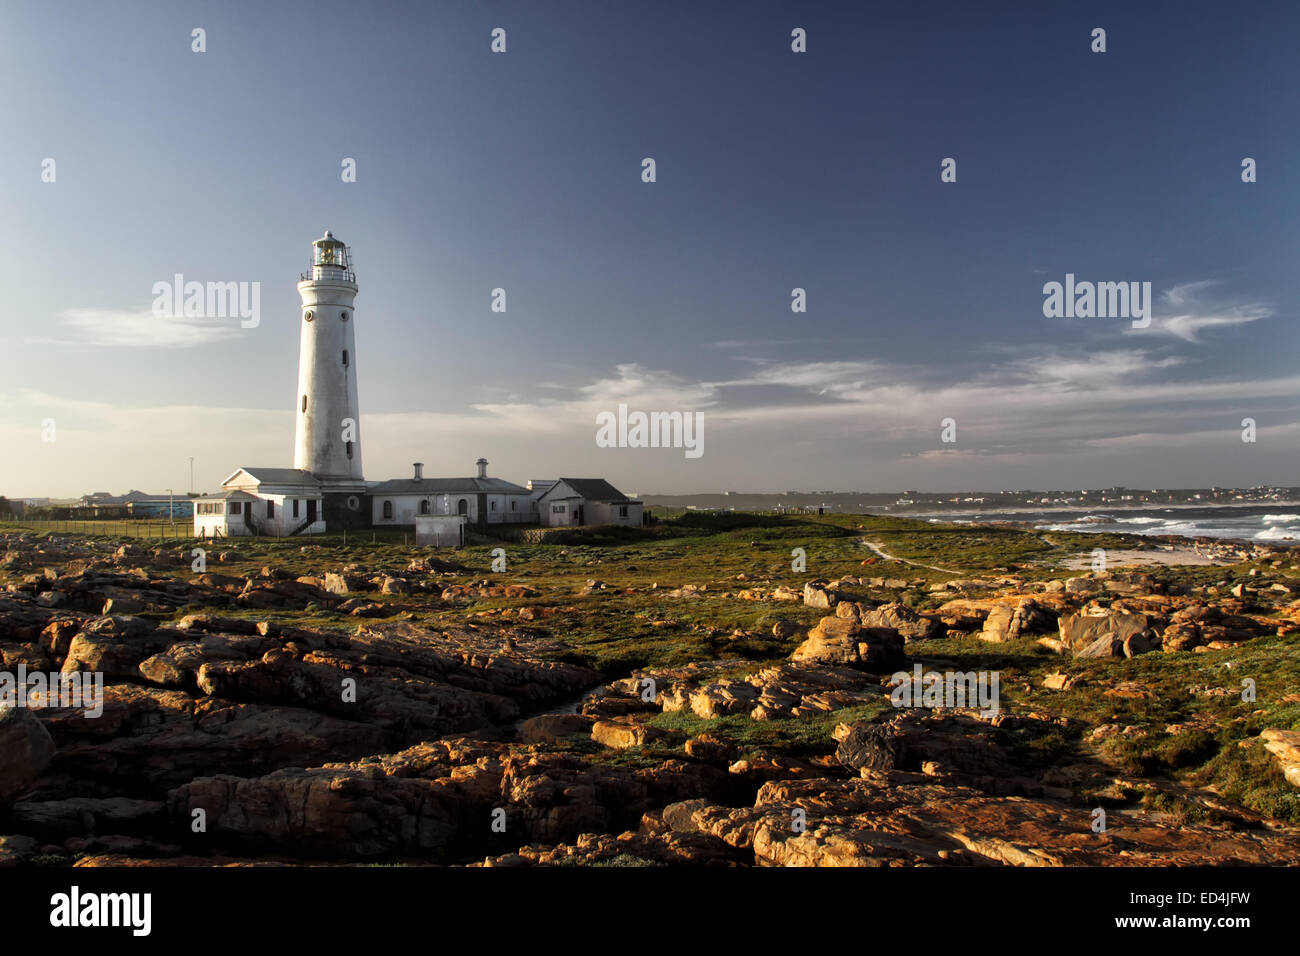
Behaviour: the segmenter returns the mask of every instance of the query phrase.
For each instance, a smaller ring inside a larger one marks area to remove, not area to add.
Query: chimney
[[[483,479],[487,477],[487,471],[486,471],[488,463],[486,459],[481,458],[476,461],[476,463],[478,470],[477,477]]]
[[[422,471],[423,467],[423,463],[417,462],[413,464],[414,474],[414,480],[419,481],[423,479]]]

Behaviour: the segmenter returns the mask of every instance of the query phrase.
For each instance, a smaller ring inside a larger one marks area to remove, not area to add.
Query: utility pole
[[[194,491],[194,479],[193,475],[194,457],[190,455],[189,459],[190,467],[190,478],[189,493],[192,498]]]
[[[172,488],[167,489],[169,496],[169,519],[171,526],[174,532],[174,515],[173,492]]]

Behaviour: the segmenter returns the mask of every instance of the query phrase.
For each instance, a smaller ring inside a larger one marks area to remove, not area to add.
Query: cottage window
[[[628,506],[619,506],[619,517],[624,518],[628,517]]]
[[[267,500],[266,505],[266,517],[269,519],[273,519],[275,515],[274,505],[274,501],[270,500]]]
[[[296,519],[299,517],[300,505],[299,499],[292,499],[292,517]]]
[[[429,500],[425,499],[420,501],[420,514],[425,515],[430,514],[430,504]]]
[[[458,500],[457,511],[458,515],[467,515],[468,509],[468,504],[466,499],[463,498]]]
[[[229,502],[228,514],[238,514],[239,510],[239,506],[238,502]]]
[[[490,510],[494,511],[497,510],[497,502],[494,498],[490,503]]]
[[[516,510],[517,500],[512,498],[510,501],[510,510]]]
[[[393,505],[391,500],[384,500],[382,508],[383,519],[393,519]]]
[[[566,506],[563,504],[554,504],[552,507],[552,513],[564,513],[566,510]]]

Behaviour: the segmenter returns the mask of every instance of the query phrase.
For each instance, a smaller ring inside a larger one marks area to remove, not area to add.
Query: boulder
[[[1070,650],[1077,654],[1082,650],[1097,642],[1103,636],[1109,634],[1117,637],[1121,645],[1130,635],[1143,633],[1151,624],[1146,614],[1111,611],[1099,615],[1073,614],[1062,616],[1058,623],[1061,642]]]
[[[1189,622],[1172,624],[1165,629],[1161,636],[1163,650],[1167,652],[1190,651],[1205,644],[1206,642],[1198,625]]]
[[[1260,737],[1268,751],[1273,754],[1288,783],[1296,787],[1300,787],[1300,731],[1269,728],[1261,732]]]
[[[1122,647],[1124,656],[1129,658],[1156,650],[1158,645],[1149,637],[1149,631],[1138,634],[1132,634],[1123,641]]]
[[[1016,605],[1001,604],[990,609],[980,634],[981,639],[995,643],[1013,640],[1022,636],[1045,633],[1053,627],[1053,614],[1031,598],[1020,598]]]
[[[521,722],[519,729],[519,739],[525,743],[557,744],[576,736],[590,736],[594,722],[592,717],[580,714],[545,714],[529,718]]]
[[[838,596],[834,591],[828,590],[827,582],[823,581],[807,582],[804,588],[803,599],[806,606],[825,609],[833,608],[838,602]]]
[[[799,626],[796,622],[785,619],[781,619],[773,624],[772,633],[775,638],[783,640],[793,637],[799,632]]]
[[[323,589],[328,592],[340,596],[346,596],[350,589],[346,575],[332,572],[328,572],[324,575],[323,584]]]
[[[903,637],[893,628],[863,627],[851,618],[823,617],[819,624],[810,630],[807,638],[792,654],[791,660],[797,662],[828,664],[846,664],[880,672],[893,671],[905,660]]]
[[[906,746],[902,737],[886,724],[858,723],[840,740],[836,752],[836,758],[844,766],[857,771],[865,769],[887,772],[901,767],[906,755]]]
[[[1125,640],[1121,640],[1116,634],[1108,633],[1100,636],[1084,647],[1075,650],[1075,657],[1082,659],[1124,656]]]
[[[874,609],[862,611],[860,615],[861,624],[865,627],[891,629],[897,631],[907,643],[942,636],[947,627],[940,620],[919,614],[901,602],[891,602]]]
[[[56,748],[52,738],[38,717],[26,707],[0,706],[0,810],[7,809],[17,796],[26,791],[45,769],[54,755]]]
[[[171,637],[177,636],[175,632],[149,630],[127,634],[111,626],[102,626],[123,619],[113,618],[102,618],[84,629],[72,639],[62,667],[63,673],[84,672],[102,672],[106,678],[137,678],[139,664],[145,659],[168,645]]]
[[[647,743],[666,736],[665,732],[641,723],[624,720],[597,720],[591,726],[590,739],[596,743],[612,749],[625,749],[642,746]]]

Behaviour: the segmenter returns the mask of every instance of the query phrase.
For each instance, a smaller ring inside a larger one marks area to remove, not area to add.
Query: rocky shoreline
[[[249,575],[190,572],[188,551],[19,533],[0,535],[7,586],[0,594],[0,652],[6,672],[104,675],[103,713],[96,718],[37,696],[0,714],[0,865],[202,865],[390,862],[501,866],[637,863],[702,866],[1286,864],[1300,858],[1300,829],[1175,783],[1119,774],[1092,746],[1126,728],[1029,710],[982,715],[976,707],[891,708],[899,671],[956,667],[928,649],[937,642],[973,638],[990,651],[1020,641],[1061,664],[1040,686],[1064,694],[1087,685],[1097,660],[1228,652],[1267,636],[1293,638],[1300,630],[1295,555],[1283,548],[1252,550],[1252,559],[1277,566],[1233,587],[1168,585],[1141,571],[1082,575],[1062,580],[837,578],[809,580],[801,590],[752,580],[725,599],[813,609],[815,625],[778,620],[773,637],[798,644],[783,662],[723,656],[668,668],[638,668],[617,680],[578,663],[548,623],[562,619],[568,605],[553,600],[437,630],[419,622],[419,610],[482,600],[531,601],[542,593],[524,584],[494,584],[452,564],[417,558],[404,569],[351,567],[295,578],[270,566]],[[1134,806],[1125,790],[1193,800],[1213,809],[1213,822],[1190,822]],[[750,728],[798,727],[822,719],[828,731],[791,750],[756,748],[744,738]],[[1287,779],[1300,786],[1300,733],[1276,726],[1258,737]],[[689,604],[707,589],[661,591],[664,606]],[[933,607],[919,612],[897,597],[923,592]],[[1094,807],[1106,806],[1110,824],[1099,834],[1092,825]],[[569,601],[600,600],[599,581],[590,583]]]

